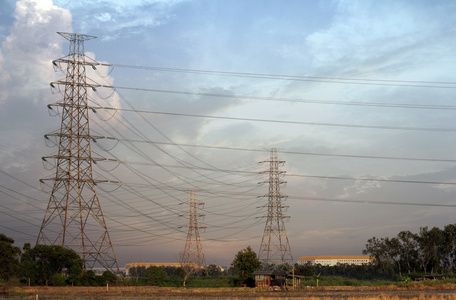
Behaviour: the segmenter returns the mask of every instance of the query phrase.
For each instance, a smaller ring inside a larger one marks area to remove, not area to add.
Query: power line
[[[414,206],[437,207],[450,207],[455,208],[456,204],[449,204],[427,203],[415,203],[405,202],[387,201],[383,201],[361,200],[339,199],[315,198],[317,197],[301,197],[289,196],[288,198],[291,200],[295,199],[298,200],[310,201],[331,202],[351,203],[366,204],[391,205],[397,205]]]
[[[288,151],[282,150],[279,152],[286,154],[318,156],[340,157],[351,158],[381,159],[388,160],[401,160],[420,161],[439,162],[443,162],[456,163],[456,159],[446,159],[424,158],[401,157],[383,156],[361,155],[340,154],[320,153],[311,152],[293,151]],[[203,145],[190,144],[182,143],[174,143],[154,141],[149,141],[129,139],[122,139],[111,137],[100,136],[98,139],[103,139],[121,141],[125,141],[137,143],[150,143],[163,145],[180,146],[202,148],[224,150],[244,151],[257,152],[267,152],[267,149],[254,149],[250,148],[230,147],[217,146]]]
[[[2,225],[0,223],[0,227],[16,232],[22,234],[29,236],[33,238],[36,238],[36,236],[26,232],[20,231],[16,229]]]
[[[145,118],[140,114],[138,114],[146,123],[166,139],[170,142],[174,143],[174,141],[160,130],[151,122]],[[200,159],[199,157],[195,156],[189,152],[188,152],[184,149],[179,147],[178,148],[191,157],[204,164],[210,167],[215,167]],[[184,165],[184,162],[178,159],[169,153],[165,151],[159,147],[155,145],[154,144],[155,147],[178,162]],[[133,105],[125,98],[122,94],[118,93],[119,97],[132,109],[134,109]],[[144,139],[147,140],[147,139],[146,135],[142,134],[137,128],[137,130]],[[116,90],[114,87],[114,91]],[[217,180],[212,179],[215,181]],[[134,127],[132,124],[131,125]],[[202,174],[197,174],[200,175]]]
[[[220,71],[212,70],[191,69],[177,68],[172,68],[148,66],[121,64],[111,64],[94,62],[92,65],[94,67],[98,65],[102,66],[113,67],[136,69],[182,73],[201,74],[227,76],[241,77],[263,79],[285,80],[333,83],[351,84],[370,85],[412,87],[439,88],[456,88],[456,82],[434,81],[421,81],[403,80],[381,79],[354,78],[340,77],[314,76],[289,75],[279,74],[256,73]]]
[[[139,113],[155,114],[177,116],[190,117],[203,118],[218,119],[240,121],[263,122],[274,123],[291,124],[300,125],[323,126],[337,127],[358,128],[390,130],[420,131],[433,132],[456,132],[456,129],[450,128],[435,128],[413,127],[388,126],[372,125],[343,124],[331,123],[310,122],[277,120],[267,119],[248,118],[232,117],[223,116],[203,115],[183,113],[163,112],[132,109],[125,109],[108,107],[104,107],[98,106],[100,107],[89,107],[94,110],[98,109],[115,110]],[[54,105],[64,106],[64,103],[58,103]]]
[[[355,156],[331,154],[326,155],[326,154],[313,153],[313,154],[309,153],[287,152],[281,152],[284,153],[297,154],[318,155],[333,156],[352,157],[369,158],[390,159],[394,159],[417,160],[427,160],[429,159],[424,159],[402,158],[391,158],[385,157],[363,156]],[[448,108],[444,106],[431,106],[430,104],[428,108],[427,104],[425,107],[417,107],[407,106],[407,108],[421,108],[444,109],[456,109],[455,107]],[[190,94],[186,92],[168,91],[160,90],[142,89],[143,90],[159,92],[165,92],[181,94]],[[193,95],[211,96],[215,96],[218,94],[211,94],[195,93]],[[333,177],[326,177],[332,179],[347,179],[358,180],[354,178]],[[374,103],[374,105],[368,105],[371,106],[385,106],[390,107],[388,103],[384,105],[381,103]],[[219,147],[215,147],[207,146],[207,148],[222,148],[230,150],[234,150],[236,148]],[[169,142],[171,143],[160,143],[165,144],[185,146],[190,146],[190,145],[180,144]],[[362,103],[358,104],[357,102],[349,102],[353,104],[343,104],[346,105],[363,105]],[[260,151],[253,149],[242,149],[240,148],[235,150],[256,151]],[[394,203],[390,204],[405,205],[421,205],[419,204],[410,204]],[[396,106],[393,104],[391,104],[391,107],[403,107],[401,106]],[[157,142],[147,141],[145,142],[161,144]],[[443,161],[456,162],[453,160],[441,160]],[[250,97],[249,99],[261,100],[259,99],[255,99],[256,97]],[[279,99],[279,102],[281,98],[269,98],[271,99]],[[379,203],[371,202],[377,204],[387,204],[385,203]],[[302,176],[300,175],[288,175],[291,176]],[[201,147],[196,145],[192,145],[194,147]],[[318,178],[325,178],[323,177],[318,175]],[[442,161],[440,160],[429,160],[432,161]],[[332,201],[327,199],[322,201]],[[224,97],[224,95],[219,95],[220,97]],[[337,104],[335,103],[328,103],[326,104]],[[127,89],[135,89],[133,88],[124,88]],[[216,170],[219,171],[226,171],[224,170]],[[364,204],[368,202],[363,201]],[[121,86],[116,88],[122,88]],[[284,98],[283,101],[287,101]],[[290,99],[290,102],[294,100]],[[229,171],[234,173],[235,171]],[[207,117],[205,116],[199,116],[202,117]],[[373,180],[371,179],[365,179],[368,180]],[[325,79],[330,79],[329,77]],[[131,111],[136,111],[132,109]],[[417,183],[416,181],[412,183]],[[305,198],[301,200],[306,200]],[[266,97],[263,99],[267,99]],[[270,101],[276,101],[272,100]],[[234,75],[229,75],[232,76]],[[354,80],[356,79],[351,79]],[[257,120],[260,121],[262,120]],[[263,151],[265,150],[260,150]],[[338,200],[333,200],[336,201]],[[357,200],[352,200],[355,201]],[[342,201],[337,201],[340,202]]]
[[[427,181],[415,180],[384,179],[374,178],[358,178],[354,177],[332,176],[315,175],[295,174],[287,174],[284,176],[295,177],[313,178],[324,179],[351,180],[360,181],[382,182],[403,183],[425,184],[442,185],[456,185],[456,182]],[[216,171],[232,173],[250,174],[254,175],[258,175],[258,172],[238,170],[222,169],[216,169],[201,167],[191,167],[197,169],[211,171]],[[128,164],[135,164],[142,165],[157,166],[171,168],[189,168],[175,165],[156,164],[152,163],[138,162],[131,162],[122,162]],[[139,185],[126,183],[126,185],[135,186],[142,186],[144,185],[138,184]]]
[[[38,206],[32,204],[27,201],[16,197],[5,192],[0,190],[0,193],[2,193],[12,198],[24,203],[37,209],[40,211],[44,211],[44,209]],[[0,187],[5,189],[11,192],[16,193],[20,195],[29,199],[34,200],[39,202],[40,201],[36,199],[19,192],[13,190],[6,187],[2,185],[0,185]]]
[[[158,144],[150,143],[160,151],[167,155],[180,164],[184,166],[187,165],[193,166],[193,164],[184,161],[179,159],[173,155],[161,148],[156,145]],[[171,139],[155,126],[148,120],[138,113],[138,114],[145,122],[166,139],[173,144],[175,142]],[[131,122],[127,121],[129,125],[125,127],[132,131],[131,127],[136,130],[135,134],[141,137],[145,141],[149,141],[146,135],[141,132],[136,126],[134,126]],[[210,167],[217,168],[209,164],[198,157],[192,154],[179,146],[176,146],[182,151],[198,161]],[[222,181],[215,179],[217,178],[207,176],[203,174],[196,172],[195,169],[190,169],[198,175],[206,178],[209,180],[214,181],[220,184],[227,185],[226,181]],[[133,105],[122,95],[119,92],[119,95],[128,106],[132,109],[134,109]],[[189,177],[178,174],[172,174],[188,184],[193,185],[184,179]],[[153,162],[153,159],[148,157],[146,153],[141,154],[149,160]],[[230,185],[235,185],[235,183],[230,183]],[[120,132],[116,130],[117,133],[120,134]],[[139,153],[140,151],[135,147],[133,148],[137,149]],[[197,188],[196,185],[192,187]]]
[[[431,181],[409,180],[395,180],[391,179],[359,178],[346,177],[338,176],[324,176],[314,175],[292,174],[287,174],[284,176],[301,177],[309,178],[326,179],[347,180],[364,181],[381,182],[402,183],[424,184],[441,185],[456,185],[456,182],[441,182]]]
[[[119,89],[133,90],[150,92],[174,94],[189,95],[198,96],[243,99],[262,101],[287,102],[298,103],[324,104],[339,105],[360,106],[377,107],[400,108],[425,109],[450,110],[456,110],[456,106],[442,105],[411,104],[409,103],[394,103],[372,102],[348,101],[322,100],[317,100],[297,98],[264,97],[257,96],[237,95],[233,95],[213,93],[192,92],[186,91],[181,91],[145,88],[117,86],[99,86],[108,88]]]
[[[24,184],[25,185],[26,185],[37,191],[44,193],[43,191],[28,183],[2,170],[0,170],[0,174],[1,173]],[[32,199],[37,201],[39,201],[36,199]]]

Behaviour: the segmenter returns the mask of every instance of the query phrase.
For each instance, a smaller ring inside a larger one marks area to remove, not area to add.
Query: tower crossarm
[[[89,83],[85,82],[81,83],[80,82],[74,83],[70,81],[60,80],[59,80],[49,83],[49,85],[54,88],[57,85],[64,85],[75,84],[73,85],[78,87],[93,88],[100,88],[100,87],[113,89],[116,87],[109,85],[104,85],[96,83]]]
[[[53,133],[49,133],[44,135],[44,136],[45,139],[49,139],[49,137],[64,137],[68,138],[72,136],[74,136],[74,134],[65,133],[59,132],[55,132]],[[84,135],[79,135],[79,137],[84,138],[89,138],[93,140],[103,139],[110,138],[108,137],[102,136]]]

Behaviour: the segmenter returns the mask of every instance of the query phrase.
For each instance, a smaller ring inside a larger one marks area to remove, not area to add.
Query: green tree
[[[115,274],[109,271],[104,271],[102,275],[104,282],[109,283],[116,283],[118,278],[117,277]]]
[[[0,236],[0,279],[7,281],[11,278],[17,275],[20,268],[20,263],[19,259],[21,254],[21,251],[19,247],[13,246],[15,240],[9,237],[8,237],[2,233]]]
[[[183,271],[182,267],[179,267],[175,269],[173,273],[173,276],[178,277],[184,278],[183,277],[185,276],[185,272]]]
[[[63,269],[70,269],[75,266],[78,266],[82,268],[82,260],[75,251],[60,246],[52,245],[37,245],[33,248],[24,247],[25,252],[22,254],[21,261],[24,267],[23,270],[23,275],[31,279],[31,282],[41,284],[43,283],[47,285],[49,284],[51,279],[54,274],[61,273]]]
[[[314,276],[315,274],[315,272],[310,265],[295,265],[294,275],[307,276]]]
[[[445,226],[444,231],[434,226],[431,230],[427,227],[421,227],[418,234],[414,234],[408,231],[402,231],[395,237],[390,239],[389,237],[379,239],[375,237],[369,239],[363,254],[368,254],[374,257],[378,272],[387,272],[391,274],[398,273],[401,277],[403,272],[420,272],[429,273],[456,271],[456,223]]]
[[[259,269],[261,264],[258,258],[256,253],[252,250],[250,246],[238,252],[235,257],[231,264],[235,273],[238,276],[240,285],[254,286],[254,276],[251,274],[255,271]]]
[[[220,267],[216,265],[212,264],[211,264],[207,266],[205,270],[205,275],[209,277],[216,277],[221,275],[222,273],[222,271]]]
[[[401,231],[397,236],[400,243],[400,256],[402,269],[408,273],[415,272],[417,268],[418,254],[418,235],[414,234],[409,231]]]
[[[443,240],[444,236],[442,230],[434,226],[430,231],[426,225],[425,227],[420,227],[419,240],[419,259],[421,266],[422,270],[426,273],[428,272],[433,273],[437,271],[440,267],[442,258],[439,251],[439,245],[443,244]]]
[[[440,250],[442,253],[442,262],[446,269],[450,272],[455,273],[456,269],[456,224],[450,224],[445,226],[443,232],[443,242],[440,246]]]
[[[93,270],[83,270],[79,278],[78,277],[76,283],[77,285],[86,286],[94,286],[103,285],[103,281],[102,283],[103,278],[101,276],[97,276]]]
[[[65,276],[59,273],[55,273],[57,274],[52,275],[51,280],[52,285],[55,286],[64,286],[66,285],[65,278],[66,280]]]
[[[147,270],[148,269],[144,266],[136,266],[132,268],[130,268],[130,276],[133,277],[139,278],[140,277],[144,277],[145,274]]]
[[[367,241],[366,248],[363,252],[364,255],[369,255],[375,258],[375,262],[379,271],[383,272],[389,269],[390,265],[390,259],[387,255],[387,247],[384,238],[379,239],[375,237],[373,237]]]
[[[84,274],[84,270],[82,264],[75,264],[66,269],[67,278],[67,281],[72,285],[82,285],[82,279]]]
[[[391,262],[392,270],[396,269],[400,276],[402,275],[401,264],[401,245],[400,240],[396,237],[390,239],[389,238],[385,238],[384,240],[386,253],[385,253]]]
[[[147,270],[143,279],[146,284],[156,286],[166,286],[170,280],[170,279],[166,272],[161,268],[156,266],[153,266]]]

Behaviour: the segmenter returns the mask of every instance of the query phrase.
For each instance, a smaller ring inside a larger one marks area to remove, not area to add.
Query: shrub
[[[150,268],[149,268],[144,277],[144,282],[147,284],[155,286],[167,286],[167,285],[170,280],[170,279],[166,272],[161,268],[154,266]]]
[[[57,274],[52,275],[51,280],[51,284],[54,286],[64,286],[66,285],[65,278],[66,280],[65,276],[59,273],[55,273]]]

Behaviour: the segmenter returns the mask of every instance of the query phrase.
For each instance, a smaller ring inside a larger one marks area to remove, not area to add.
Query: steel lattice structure
[[[56,162],[55,178],[50,178],[53,182],[53,187],[37,240],[37,244],[58,245],[75,250],[83,260],[85,269],[102,267],[114,272],[119,272],[119,269],[105,220],[95,188],[97,182],[93,178],[92,169],[91,136],[89,126],[89,116],[87,90],[91,85],[87,83],[85,66],[88,65],[84,51],[84,41],[89,40],[96,37],[80,34],[58,32],[61,36],[70,41],[69,55],[57,61],[67,64],[65,81],[60,81],[56,83],[64,86],[64,94],[63,103],[58,104],[61,108],[61,124],[60,131],[49,135],[55,136],[59,140],[58,155],[42,158],[53,158]]]
[[[270,170],[262,173],[269,173],[269,180],[264,182],[269,184],[269,193],[266,195],[268,198],[266,222],[258,256],[260,261],[267,264],[276,264],[291,263],[293,259],[289,242],[284,223],[284,218],[289,218],[283,215],[282,211],[286,206],[282,206],[282,200],[286,198],[287,196],[282,195],[280,191],[280,185],[286,182],[280,180],[280,176],[286,172],[279,170],[279,166],[283,165],[286,161],[279,161],[276,148],[270,149],[270,159],[263,162],[269,162]]]
[[[189,204],[189,213],[185,214],[189,217],[188,232],[185,246],[183,252],[181,256],[181,264],[194,264],[198,266],[205,266],[205,260],[200,237],[199,233],[199,229],[205,228],[207,227],[198,225],[198,217],[202,217],[206,215],[198,213],[197,205],[203,205],[203,202],[198,202],[196,198],[197,190],[191,190],[190,193],[191,197],[187,204]]]

